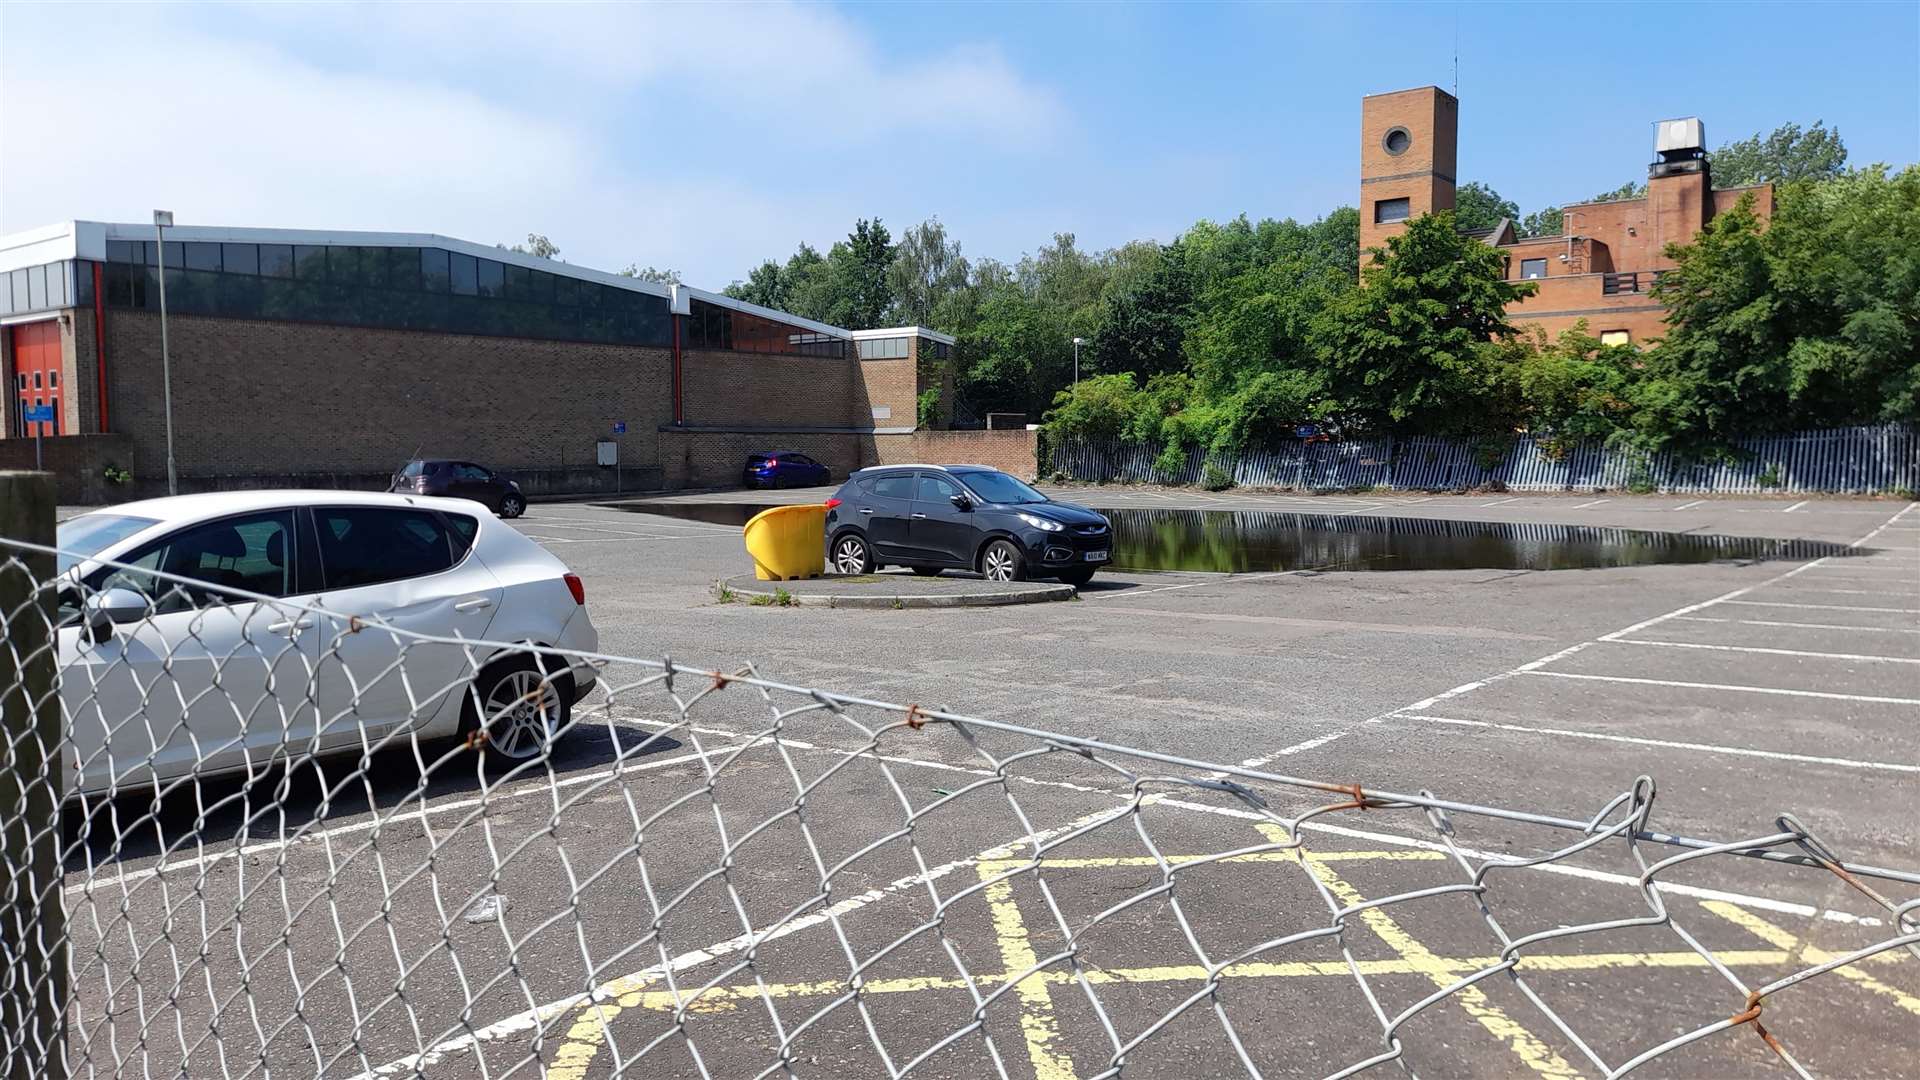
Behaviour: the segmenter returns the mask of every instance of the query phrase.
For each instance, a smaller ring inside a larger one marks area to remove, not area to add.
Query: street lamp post
[[[164,414],[165,418],[166,458],[168,495],[178,494],[171,401],[170,358],[167,325],[164,249],[164,228],[174,224],[172,211],[154,210],[153,215],[157,241],[156,260],[158,269],[159,286],[160,333],[162,345]]]
[[[1077,396],[1079,377],[1079,364],[1080,348],[1084,342],[1084,338],[1075,336],[1072,340],[1074,351],[1073,371],[1074,395]]]

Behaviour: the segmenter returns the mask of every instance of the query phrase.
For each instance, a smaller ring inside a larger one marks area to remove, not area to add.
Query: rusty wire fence
[[[1649,778],[1578,812],[1494,805],[1199,761],[918,705],[889,703],[661,658],[563,656],[523,646],[439,637],[162,575],[154,605],[139,618],[103,624],[48,550],[0,542],[1,829],[6,839],[1,1031],[7,1076],[887,1076],[1350,1075],[1371,1070],[1444,1075],[1620,1075],[1653,1063],[1683,1073],[1895,1074],[1912,1063],[1920,935],[1920,872],[1849,863],[1794,817],[1709,840],[1662,833]],[[475,697],[475,672],[522,661],[537,674],[511,702]],[[531,732],[533,753],[502,751]]]

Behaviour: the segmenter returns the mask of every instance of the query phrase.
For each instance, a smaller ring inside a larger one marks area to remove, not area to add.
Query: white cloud
[[[0,232],[71,218],[142,221],[154,206],[175,209],[182,222],[433,231],[484,242],[548,233],[571,261],[613,270],[632,261],[677,267],[693,282],[716,288],[764,257],[840,234],[910,167],[899,145],[939,145],[961,158],[1054,137],[1066,115],[1051,92],[1027,82],[993,51],[948,50],[922,62],[892,57],[835,12],[808,6],[491,7],[466,11],[433,5],[390,6],[175,10],[11,8],[0,53],[6,167],[0,171]],[[815,148],[813,157],[794,159],[791,147]],[[85,21],[84,56],[73,48]]]

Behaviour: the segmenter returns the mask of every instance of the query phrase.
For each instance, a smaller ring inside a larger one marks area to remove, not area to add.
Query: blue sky
[[[938,214],[971,255],[1013,260],[1064,230],[1096,249],[1143,237],[1167,240],[1198,218],[1315,216],[1355,198],[1360,96],[1429,83],[1450,87],[1458,37],[1462,180],[1483,179],[1526,209],[1583,198],[1643,175],[1656,118],[1701,115],[1712,146],[1790,121],[1838,125],[1856,162],[1920,160],[1920,4],[1390,4],[1338,5],[962,4],[543,6],[372,5],[123,7],[11,5],[0,6],[0,232],[71,218],[143,220],[155,205],[174,209],[183,223],[398,229],[498,242],[546,232],[569,260],[613,270],[632,262],[679,268],[691,283],[716,288],[804,240],[824,248],[864,214],[898,227]]]

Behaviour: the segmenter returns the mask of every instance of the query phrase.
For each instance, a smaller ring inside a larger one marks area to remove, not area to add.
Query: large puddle
[[[1858,553],[1840,543],[1692,534],[1618,528],[1373,516],[1167,509],[1118,509],[1102,511],[1115,526],[1114,568],[1224,572],[1501,569],[1556,570],[1717,561],[1805,560]],[[741,526],[768,503],[619,503],[608,508],[716,524]]]

